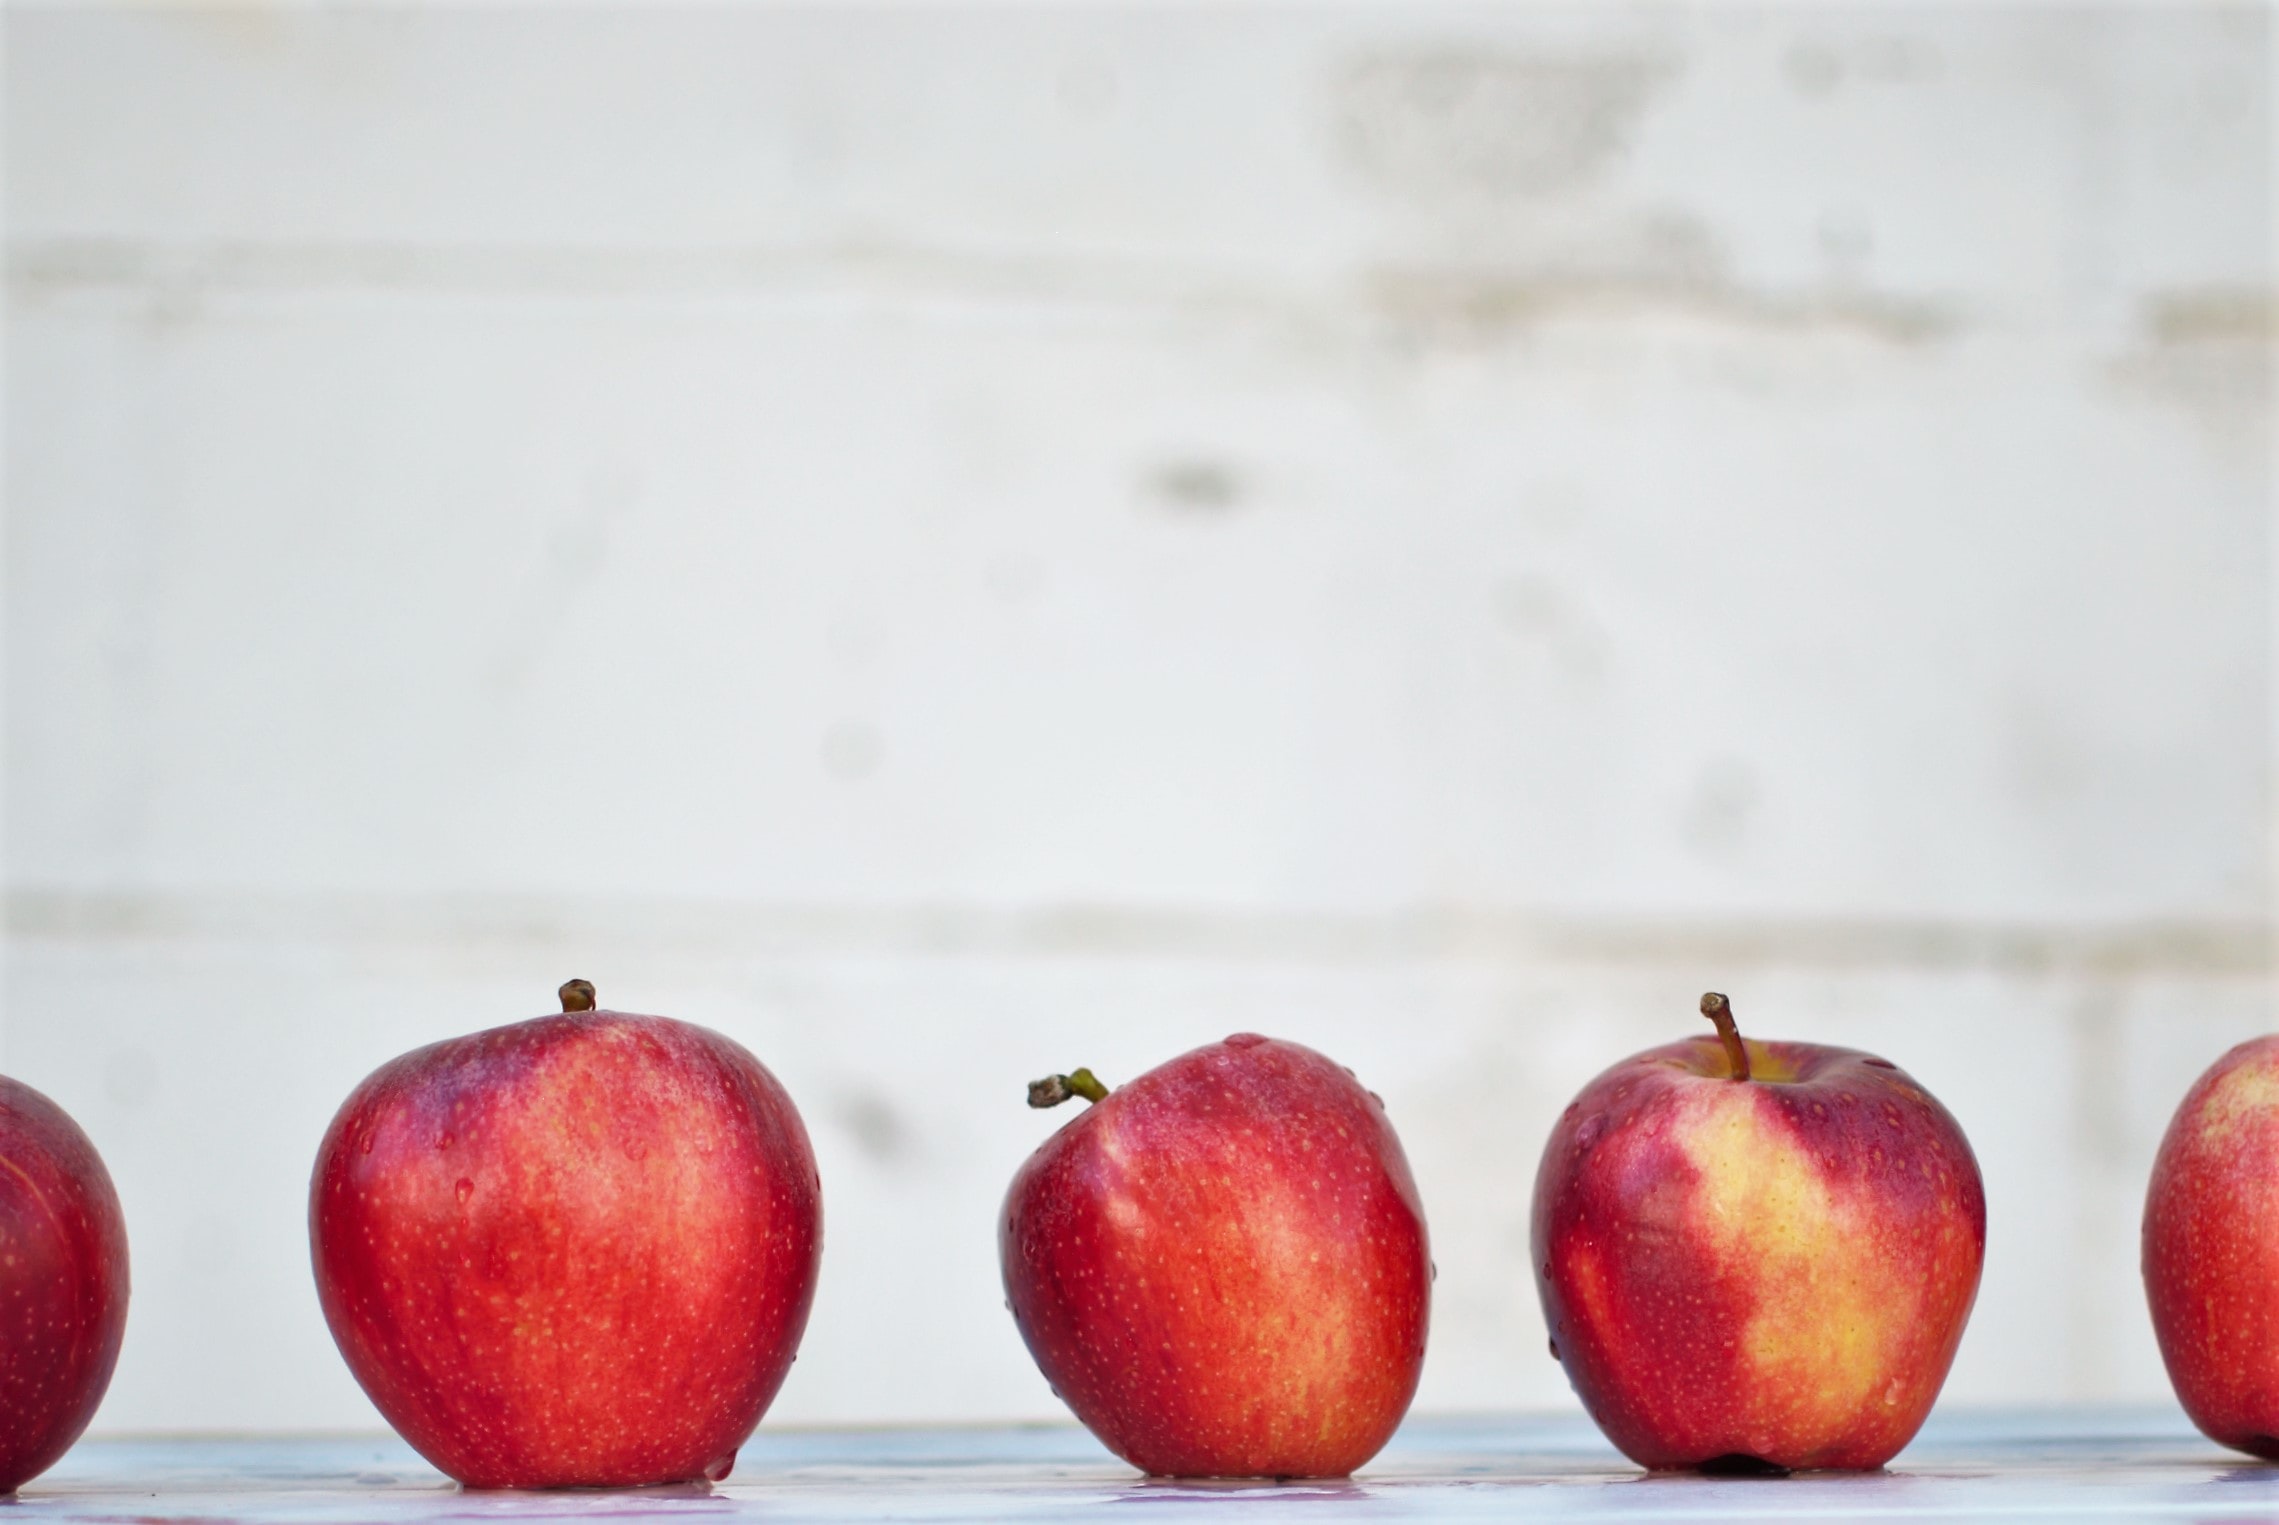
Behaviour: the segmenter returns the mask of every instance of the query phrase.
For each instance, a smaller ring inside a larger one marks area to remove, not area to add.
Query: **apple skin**
[[[1081,1421],[1114,1453],[1150,1475],[1341,1477],[1367,1462],[1392,1435],[1415,1393],[1425,1348],[1432,1272],[1423,1211],[1401,1147],[1378,1099],[1330,1059],[1299,1045],[1241,1034],[1175,1058],[1112,1092],[1050,1137],[1018,1170],[1003,1207],[1000,1249],[1009,1309],[1040,1370]]]
[[[2154,1329],[2173,1386],[2188,1416],[2211,1440],[2260,1457],[2279,1461],[2279,1035],[2243,1042],[2224,1055],[2188,1091],[2160,1146],[2152,1172],[2143,1223],[2142,1266]]]
[[[12,1079],[0,1077],[0,1496],[6,1496],[53,1465],[85,1430],[105,1394],[121,1348],[129,1296],[128,1247],[124,1220],[113,1184],[89,1139],[64,1111],[41,1093]]]
[[[704,1028],[656,1017],[583,1010],[507,1026],[417,1049],[378,1069],[343,1104],[320,1148],[309,1197],[312,1261],[325,1318],[351,1371],[392,1426],[431,1463],[469,1487],[633,1486],[724,1477],[790,1368],[811,1307],[821,1247],[820,1186],[808,1138],[787,1092],[747,1050]]]
[[[1555,1125],[1540,1166],[1533,1206],[1534,1267],[1553,1349],[1589,1413],[1620,1451],[1647,1468],[1875,1469],[1910,1441],[1931,1409],[1960,1341],[1980,1278],[1985,1232],[1984,1190],[1972,1152],[1955,1120],[1920,1086],[1888,1062],[1843,1048],[1749,1041],[1753,1080],[1736,1081],[1718,1039],[1704,1037],[1652,1049],[1618,1063],[1591,1082]]]

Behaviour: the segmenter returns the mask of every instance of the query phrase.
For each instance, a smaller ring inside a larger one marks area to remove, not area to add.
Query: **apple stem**
[[[578,978],[569,981],[559,987],[558,993],[564,1013],[586,1012],[596,1010],[596,987],[588,980]]]
[[[1043,1109],[1058,1106],[1073,1097],[1081,1097],[1089,1103],[1096,1103],[1109,1095],[1108,1088],[1101,1084],[1088,1068],[1079,1068],[1069,1074],[1049,1076],[1031,1083],[1028,1088],[1028,1104],[1033,1108]]]
[[[1700,1002],[1700,1012],[1714,1023],[1729,1060],[1732,1071],[1731,1080],[1746,1081],[1751,1078],[1751,1068],[1746,1048],[1739,1034],[1728,998],[1720,993],[1710,992],[1703,995]]]

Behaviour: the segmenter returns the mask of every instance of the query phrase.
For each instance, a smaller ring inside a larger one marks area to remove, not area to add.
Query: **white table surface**
[[[1886,1473],[1755,1479],[1646,1475],[1625,1464],[1582,1418],[1517,1417],[1413,1420],[1371,1467],[1346,1483],[1182,1485],[1139,1478],[1074,1427],[816,1431],[761,1428],[727,1482],[711,1488],[473,1494],[455,1488],[391,1436],[87,1440],[4,1510],[0,1525],[56,1520],[144,1525],[196,1521],[402,1522],[676,1516],[686,1519],[984,1521],[1157,1518],[1327,1521],[1337,1519],[1905,1520],[2279,1520],[2279,1468],[2228,1453],[2198,1437],[2177,1412],[1943,1412]]]

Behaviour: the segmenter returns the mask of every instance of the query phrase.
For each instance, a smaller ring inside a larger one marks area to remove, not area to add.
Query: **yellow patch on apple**
[[[1764,1380],[1766,1391],[1792,1393],[1829,1415],[1856,1415],[1870,1400],[1895,1401],[1885,1377],[1919,1314],[1916,1298],[1888,1274],[1881,1248],[1854,1211],[1829,1190],[1825,1178],[1756,1089],[1719,1087],[1698,1092],[1699,1119],[1677,1134],[1682,1148],[1700,1174],[1694,1205],[1714,1245],[1737,1259],[1755,1260],[1756,1303],[1738,1347]]]
[[[2279,1069],[2263,1063],[2251,1062],[2237,1066],[2216,1080],[2203,1103],[2199,1124],[2201,1140],[2209,1145],[2220,1145],[2247,1123],[2264,1121],[2279,1113]]]

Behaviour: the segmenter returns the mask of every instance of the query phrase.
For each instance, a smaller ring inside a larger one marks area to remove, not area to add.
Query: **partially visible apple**
[[[2211,1440],[2260,1457],[2279,1461],[2279,1035],[2242,1042],[2219,1059],[2186,1094],[2161,1144],[2150,1180],[2142,1234],[2142,1266],[2155,1333],[2174,1389],[2189,1417]]]
[[[1934,1098],[1889,1062],[1844,1048],[1741,1040],[1723,995],[1702,1000],[1720,1034],[1649,1050],[1618,1063],[1589,1084],[1556,1124],[1541,1162],[1533,1205],[1534,1265],[1553,1350],[1592,1417],[1622,1452],[1645,1467],[1761,1470],[1879,1468],[1912,1438],[1931,1409],[1961,1338],[1980,1278],[1986,1216],[1979,1170],[1960,1128]]]
[[[12,1079],[0,1077],[0,1496],[8,1495],[55,1463],[84,1431],[104,1396],[121,1348],[129,1296],[128,1251],[124,1220],[112,1182],[89,1139],[65,1112],[41,1093]]]
[[[1047,1107],[1076,1094],[1096,1104],[1042,1144],[1016,1174],[1002,1214],[1001,1257],[1009,1308],[1034,1358],[1056,1391],[1105,1446],[1146,1473],[1174,1476],[1343,1476],[1372,1458],[1394,1431],[1416,1391],[1425,1345],[1432,1274],[1423,1211],[1399,1143],[1378,1098],[1326,1057],[1297,1045],[1243,1033],[1175,1058],[1110,1093],[1085,1070],[1035,1083],[1030,1104]]]
[[[810,1310],[821,1247],[820,1188],[808,1138],[788,1094],[746,1049],[711,1031],[669,1019],[593,1010],[593,987],[581,980],[562,986],[563,1013],[424,1047],[386,1064],[356,1088],[333,1121],[320,1150],[309,1197],[312,1258],[322,1308],[349,1368],[388,1421],[435,1466],[471,1487],[624,1486],[723,1478],[788,1372]]]

